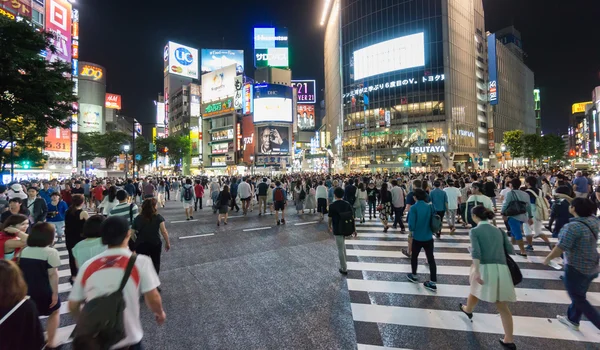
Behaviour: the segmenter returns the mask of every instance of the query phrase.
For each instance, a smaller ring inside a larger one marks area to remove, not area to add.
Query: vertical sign
[[[253,84],[248,83],[244,85],[243,92],[243,113],[244,115],[248,115],[252,113],[253,111]]]
[[[72,12],[71,4],[65,0],[49,0],[46,4],[46,30],[53,34],[54,38],[51,40],[51,44],[56,48],[56,54],[48,50],[47,59],[51,62],[58,60],[65,62],[71,62],[71,55],[72,45],[71,40],[72,22],[71,18]]]
[[[498,95],[498,89],[497,66],[496,38],[496,34],[491,34],[487,37],[488,43],[488,57],[489,79],[489,100],[491,105],[497,105],[499,96]]]
[[[240,75],[235,77],[234,83],[235,87],[234,102],[234,106],[235,110],[242,110],[243,108],[243,76]]]

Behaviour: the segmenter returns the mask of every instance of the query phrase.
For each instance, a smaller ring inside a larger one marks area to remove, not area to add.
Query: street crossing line
[[[411,350],[409,349],[392,347],[377,346],[373,345],[361,344],[357,344],[357,350]]]
[[[172,224],[188,222],[196,222],[200,220],[198,219],[192,219],[188,220],[180,220],[169,222]]]
[[[185,236],[179,237],[180,240],[185,239],[201,237],[210,236],[214,236],[214,233],[209,233],[207,234],[201,234],[197,235]]]
[[[406,326],[442,329],[456,331],[465,331],[496,334],[504,334],[500,317],[495,314],[475,313],[472,322],[460,311],[452,311],[391,306],[352,303],[351,307],[353,315],[355,321],[393,324]],[[551,319],[513,315],[514,329],[514,336],[531,337],[600,343],[600,334],[592,323],[588,321],[581,321],[579,332],[571,330],[559,323],[557,319]]]
[[[318,221],[311,221],[309,222],[302,222],[293,224],[296,226],[299,226],[313,224],[320,222]]]
[[[273,227],[258,227],[260,228],[255,228],[243,229],[244,232],[256,231],[261,230],[270,229]]]
[[[408,241],[388,241],[366,240],[350,239],[346,239],[344,244],[349,245],[379,246],[394,247],[408,247]],[[437,239],[434,245],[437,248],[468,248],[472,245],[469,243],[445,242],[442,235],[442,239]],[[546,246],[539,246],[535,245],[535,251],[550,252],[550,248]],[[514,245],[515,252],[519,250],[519,246]]]

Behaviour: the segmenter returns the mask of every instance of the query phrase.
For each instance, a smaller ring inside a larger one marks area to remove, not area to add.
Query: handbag
[[[513,200],[509,202],[503,214],[501,215],[507,216],[509,217],[527,213],[527,205],[528,203],[520,201],[519,201],[517,197],[516,200]],[[516,195],[511,191],[510,193],[514,196]]]
[[[442,222],[441,218],[435,211],[432,204],[429,204],[431,210],[430,227],[433,233],[437,233],[441,231],[442,227]]]
[[[30,298],[29,296],[25,296],[22,300],[13,307],[1,320],[0,318],[0,325],[14,313],[24,302]]]
[[[506,261],[507,266],[510,272],[514,286],[518,285],[522,280],[523,278],[521,271],[518,265],[517,264],[508,253],[504,244],[504,240],[505,240],[507,235],[506,232],[501,229],[499,229],[501,232],[503,240],[502,244],[503,244]]]

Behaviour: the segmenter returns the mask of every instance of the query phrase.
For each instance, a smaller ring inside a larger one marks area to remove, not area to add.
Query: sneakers
[[[189,218],[193,220],[194,219],[193,216],[189,216],[191,217]]]
[[[401,249],[401,251],[406,257],[411,258],[411,254],[406,250],[408,249]]]
[[[441,233],[437,232],[436,234],[435,232],[435,236],[439,239],[441,238]]]
[[[579,324],[577,324],[569,320],[568,317],[560,315],[557,315],[557,320],[561,323],[567,326],[573,330],[578,331],[579,331]]]
[[[406,275],[406,277],[409,281],[413,283],[417,283],[419,282],[417,276],[412,274],[413,273],[410,273]]]
[[[281,223],[284,224],[286,223],[285,219],[281,219]]]
[[[278,226],[281,225],[281,221],[279,220],[277,220],[277,224]]]
[[[532,245],[528,245],[525,249],[527,251],[534,251],[534,249]]]
[[[450,235],[454,235],[454,234],[456,230],[455,226],[454,228],[453,226],[450,231]]]
[[[56,244],[57,243],[63,243],[63,238],[62,237],[58,237]]]
[[[427,281],[423,284],[426,289],[433,292],[437,292],[437,287],[435,282],[429,281]]]

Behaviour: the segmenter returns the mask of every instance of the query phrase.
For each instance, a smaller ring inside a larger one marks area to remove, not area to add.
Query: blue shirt
[[[424,201],[419,200],[416,204],[412,205],[409,210],[408,221],[409,230],[413,233],[413,239],[424,242],[433,239],[433,234],[430,227],[432,211],[432,207]]]
[[[45,203],[50,203],[51,199],[51,195],[54,191],[50,188],[48,190],[42,189],[38,191],[39,196],[47,202]]]
[[[442,211],[446,211],[447,207],[448,199],[447,193],[439,188],[435,188],[430,194],[431,202],[433,204],[435,211],[441,212]]]
[[[49,213],[54,212],[58,213],[52,217],[48,216],[47,217],[46,221],[49,222],[60,222],[65,221],[65,214],[68,209],[68,205],[64,201],[60,200],[55,207],[50,201],[48,204],[48,211]]]
[[[577,192],[588,193],[588,181],[586,177],[582,176],[578,177],[577,177],[573,180],[573,184],[577,186],[576,190],[575,191]]]

